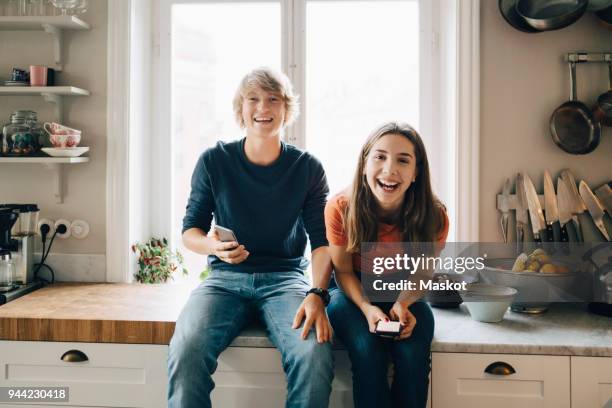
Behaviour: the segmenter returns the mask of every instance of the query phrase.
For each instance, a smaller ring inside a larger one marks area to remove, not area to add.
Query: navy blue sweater
[[[207,260],[213,269],[218,269],[245,272],[265,272],[302,271],[309,265],[303,255],[309,235],[312,250],[328,245],[325,232],[324,210],[329,190],[322,165],[315,157],[290,145],[282,143],[280,157],[269,166],[259,166],[249,161],[244,151],[245,138],[228,143],[218,142],[216,146],[205,151],[199,158],[192,177],[191,190],[183,223],[183,231],[192,228],[199,228],[206,232],[210,231],[213,214],[216,224],[233,230],[240,244],[244,245],[251,255],[239,265],[228,264],[211,255]]]

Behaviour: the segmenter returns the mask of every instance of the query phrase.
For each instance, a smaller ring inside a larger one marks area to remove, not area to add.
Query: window
[[[107,159],[108,207],[107,216],[107,280],[131,280],[125,250],[131,242],[152,236],[169,236],[173,245],[181,248],[180,230],[192,172],[198,155],[217,140],[241,138],[231,111],[231,98],[241,76],[254,66],[269,65],[287,72],[302,100],[301,118],[285,134],[286,141],[311,151],[324,163],[333,193],[349,183],[358,150],[367,134],[382,121],[396,119],[408,121],[418,129],[427,145],[435,190],[449,208],[451,220],[450,241],[478,239],[479,0],[254,0],[161,0],[157,2],[109,0],[109,22],[118,21],[109,32],[109,67],[130,66],[127,89],[125,71],[119,68],[109,71],[108,142],[110,153]],[[185,251],[190,269],[196,277],[206,260]],[[129,118],[122,107],[129,106]]]

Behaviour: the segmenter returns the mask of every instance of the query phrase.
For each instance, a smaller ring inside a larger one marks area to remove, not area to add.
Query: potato
[[[535,257],[536,257],[540,255],[548,255],[545,250],[544,250],[541,248],[537,248],[529,255]]]
[[[525,270],[527,272],[535,272],[539,271],[540,267],[541,267],[540,263],[536,260],[533,260],[533,261],[527,264]]]
[[[528,257],[525,253],[521,253],[517,258],[514,263],[512,269],[512,271],[517,272],[521,272],[525,269],[525,265],[527,261]]]
[[[545,254],[539,254],[535,256],[535,259],[542,265],[551,263],[551,257],[548,255],[544,253]]]
[[[563,274],[568,273],[570,272],[568,267],[564,265],[558,264],[556,266],[556,273]]]

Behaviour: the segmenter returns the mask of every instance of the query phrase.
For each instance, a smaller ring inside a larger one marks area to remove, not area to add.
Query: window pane
[[[399,120],[408,122],[418,130],[419,108],[419,18],[418,1],[309,1],[306,7],[306,147],[324,163],[332,194],[347,186],[350,182],[360,148],[367,135],[380,123],[390,120]]]
[[[185,208],[190,189],[190,180],[196,162],[200,154],[219,140],[233,140],[241,137],[242,132],[235,123],[232,108],[232,100],[239,81],[249,71],[259,66],[269,66],[279,70],[281,66],[281,15],[279,2],[181,4],[173,5],[171,21],[172,55],[171,65],[172,123],[172,152],[173,156],[172,191],[172,222],[173,242],[185,256],[187,266],[196,279],[205,266],[206,259],[183,248],[180,236]]]

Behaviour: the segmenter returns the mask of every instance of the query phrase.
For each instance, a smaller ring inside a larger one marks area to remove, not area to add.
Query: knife
[[[536,190],[529,176],[525,173],[524,178],[524,184],[526,197],[529,210],[529,219],[530,217],[534,237],[534,241],[539,243],[548,241],[546,226],[546,224],[543,213]]]
[[[508,243],[508,231],[509,209],[510,189],[511,187],[510,180],[511,179],[507,178],[504,183],[502,194],[502,200],[500,204],[500,210],[502,214],[500,221],[502,233],[503,235],[504,243]]]
[[[553,183],[550,173],[546,170],[544,172],[544,190],[545,212],[545,217],[550,239],[552,233],[552,241],[554,242],[556,247],[560,247],[556,243],[562,242],[561,234],[562,235],[559,219],[557,200]]]
[[[568,242],[578,242],[574,223],[572,221],[573,200],[565,182],[561,178],[557,178],[557,192],[558,202],[559,218],[562,229],[566,229],[568,240]]]
[[[612,181],[603,185],[596,189],[595,193],[598,198],[603,205],[609,216],[612,217]]]
[[[519,172],[516,179],[516,194],[517,198],[516,215],[516,231],[517,251],[517,255],[523,252],[523,242],[525,238],[525,234],[528,223],[527,206],[527,200],[525,192],[523,174]]]
[[[581,180],[579,186],[579,191],[582,198],[586,207],[592,218],[596,226],[601,232],[603,234],[607,241],[610,241],[610,237],[605,227],[603,222],[604,210],[603,206],[584,181],[585,180]]]
[[[567,169],[561,170],[561,176],[570,194],[572,205],[572,219],[576,231],[576,235],[579,242],[584,242],[582,230],[578,217],[578,215],[586,211],[586,207],[583,202],[578,192],[576,183],[573,174]]]

